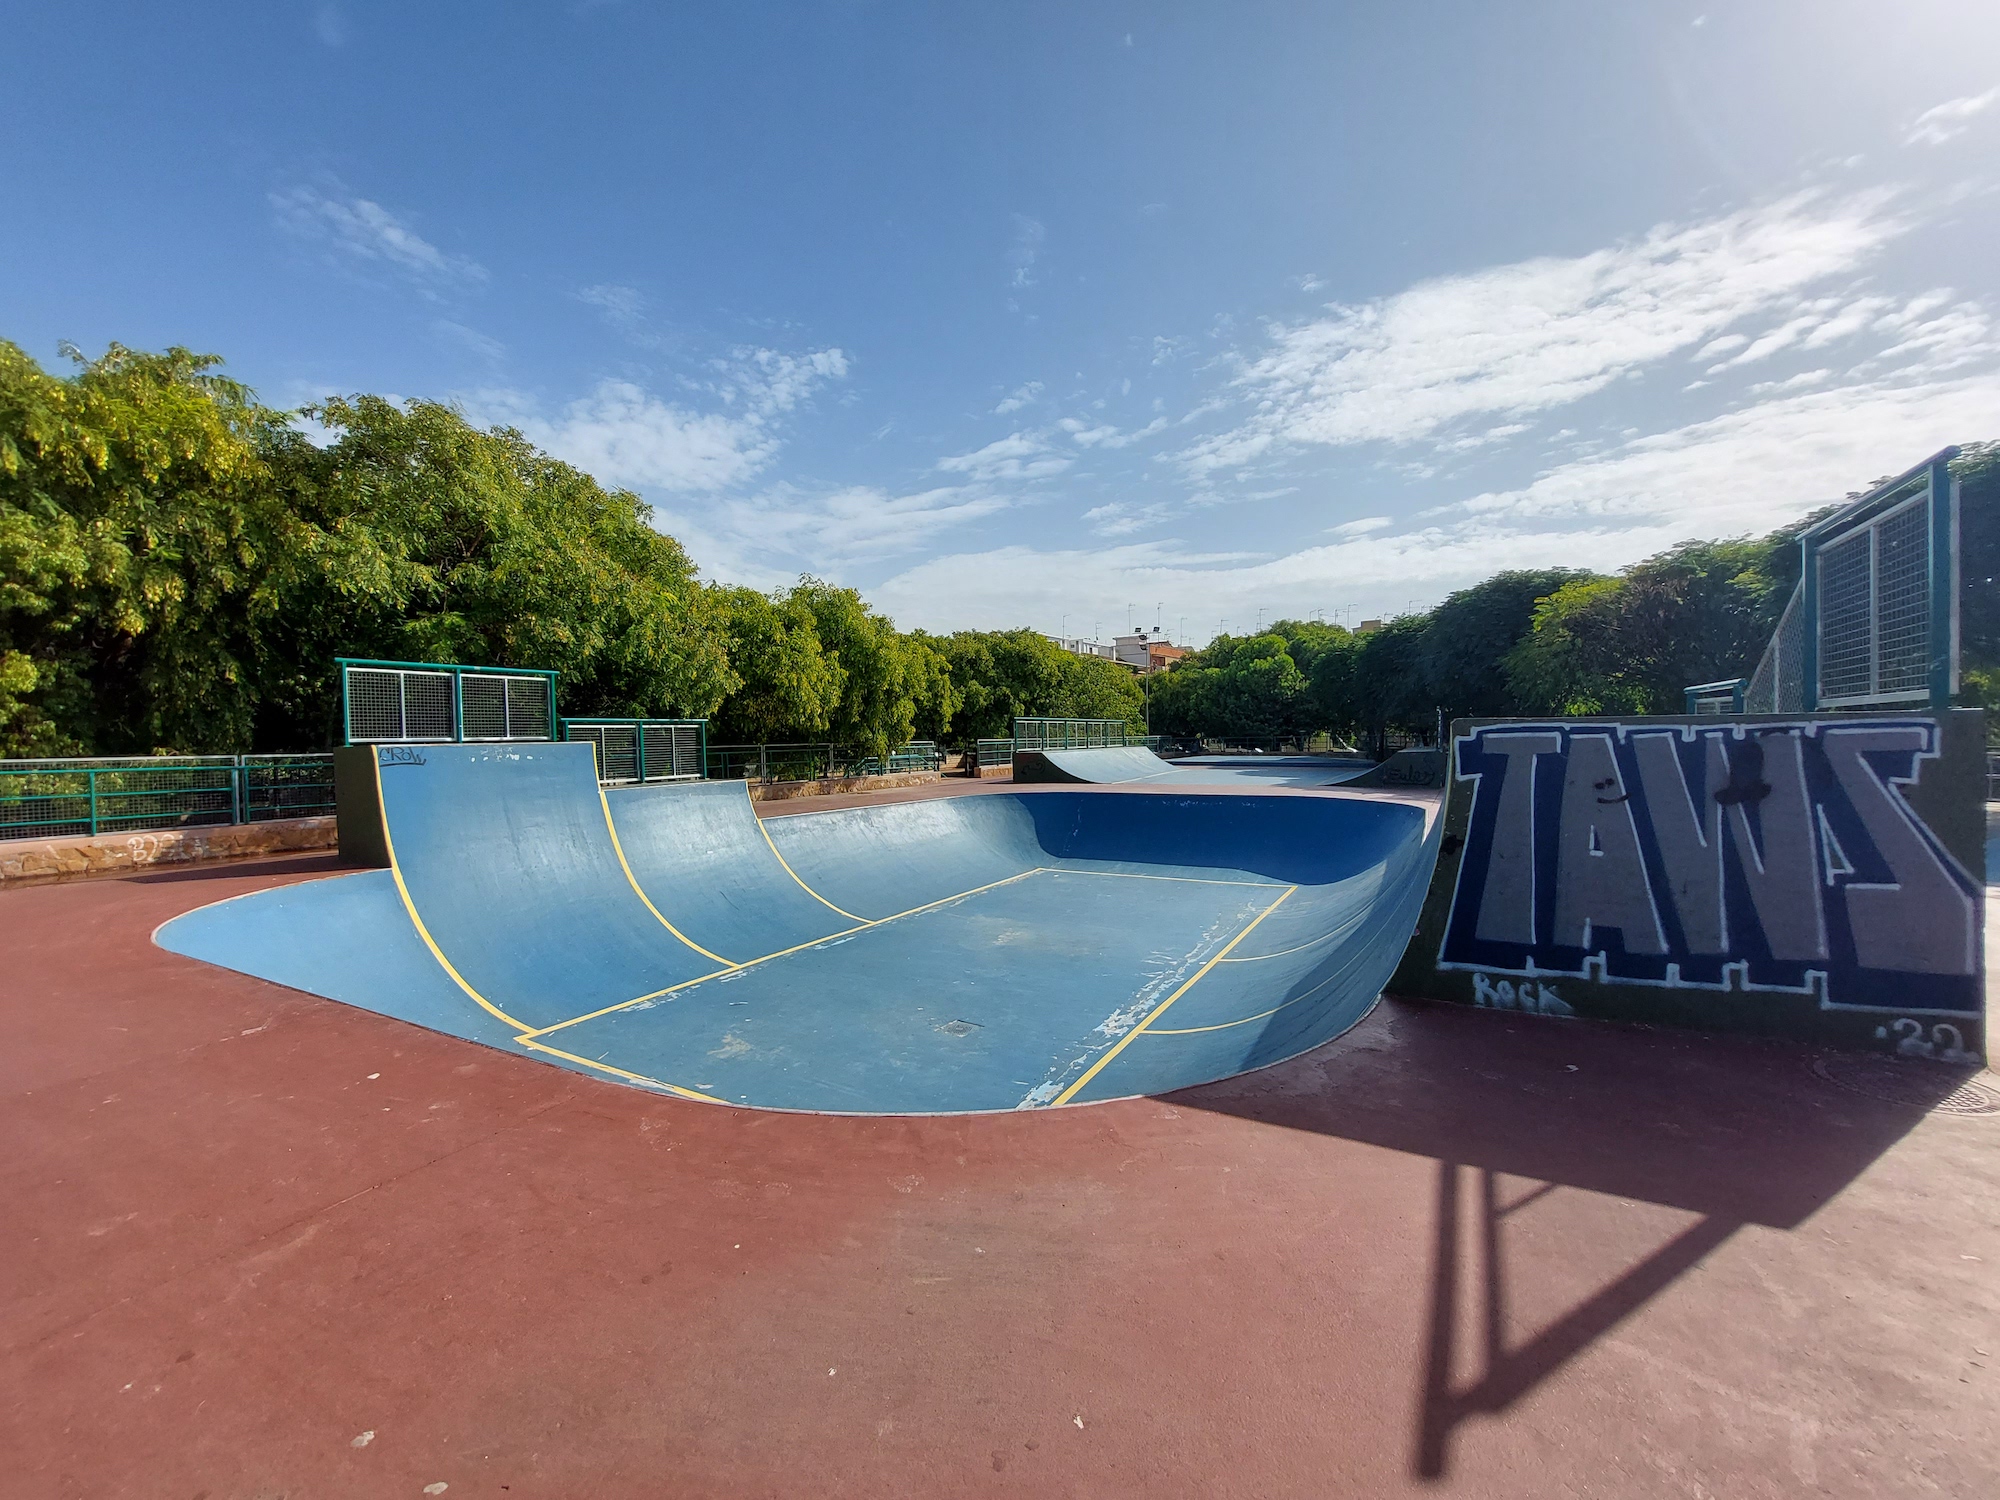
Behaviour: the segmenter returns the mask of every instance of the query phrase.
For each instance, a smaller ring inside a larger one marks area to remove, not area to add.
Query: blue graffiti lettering
[[[1981,909],[1978,883],[1947,853],[1902,795],[1937,754],[1937,725],[1929,719],[1846,719],[1716,726],[1571,723],[1495,726],[1456,741],[1456,777],[1473,790],[1464,848],[1438,961],[1441,968],[1474,970],[1477,1004],[1519,1009],[1522,995],[1552,993],[1492,979],[1496,974],[1816,996],[1821,1006],[1918,1012],[1978,1012],[1984,1000],[1976,981]]]

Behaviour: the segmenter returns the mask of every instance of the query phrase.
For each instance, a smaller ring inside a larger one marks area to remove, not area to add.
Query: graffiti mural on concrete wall
[[[1818,1008],[1977,1018],[1983,1011],[1981,888],[1905,797],[1940,753],[1938,722],[1929,718],[1823,718],[1796,722],[1511,724],[1481,728],[1456,739],[1458,796],[1472,792],[1437,960],[1439,971],[1469,971],[1474,1003],[1569,1014],[1565,983],[1811,997]]]

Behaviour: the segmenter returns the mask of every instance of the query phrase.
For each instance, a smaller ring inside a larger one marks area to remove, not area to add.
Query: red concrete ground
[[[1169,1098],[1025,1115],[912,1121],[760,1114],[676,1101],[563,1072],[165,954],[148,942],[156,924],[198,904],[337,868],[323,855],[0,892],[0,1496],[53,1497],[888,1496],[1992,1496],[2000,1492],[2000,1117],[1925,1112],[1959,1078],[1754,1043],[1388,1003],[1350,1036],[1281,1068]],[[1852,1083],[1915,1091],[1900,1105],[1839,1087],[1812,1071],[1816,1059]]]

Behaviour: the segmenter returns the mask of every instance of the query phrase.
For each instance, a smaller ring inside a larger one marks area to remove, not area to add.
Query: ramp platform
[[[385,748],[375,759],[388,868],[260,892],[182,915],[155,936],[168,950],[549,1062],[692,1098],[772,1108],[878,1115],[1006,1110],[1156,1093],[1233,1075],[1296,1055],[1347,1029],[1372,1006],[1411,933],[1437,854],[1421,808],[1361,798],[1039,790],[758,819],[742,783],[705,783],[600,791],[587,745]]]

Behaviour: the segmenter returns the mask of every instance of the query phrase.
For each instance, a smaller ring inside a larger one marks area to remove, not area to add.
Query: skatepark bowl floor
[[[2000,1089],[1992,1074],[1806,1047],[1385,1000],[1346,1033],[1273,1067],[1170,1094],[1019,1113],[888,1118],[721,1108],[491,1047],[164,951],[153,930],[215,901],[344,882],[334,858],[310,854],[0,890],[0,1194],[0,1496],[17,1497],[787,1497],[1678,1497],[1991,1500],[2000,1463],[1994,1368],[2000,1351]],[[985,800],[993,783],[897,796],[898,802]]]
[[[742,783],[698,783],[600,791],[588,745],[383,751],[378,778],[394,867],[240,898],[177,918],[157,935],[166,949],[464,1037],[687,1097],[772,1108],[903,1114],[1031,1108],[1159,1092],[1267,1066],[1337,1035],[1364,1015],[1399,960],[1435,862],[1420,808],[1364,798],[1057,791],[930,800],[760,821]]]

